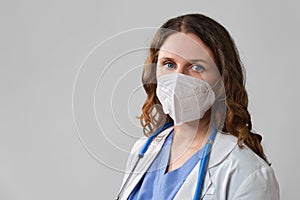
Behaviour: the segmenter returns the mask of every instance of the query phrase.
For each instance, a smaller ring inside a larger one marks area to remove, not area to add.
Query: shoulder
[[[161,147],[162,143],[164,143],[164,142],[166,138],[171,132],[173,128],[173,126],[169,127],[160,132],[149,144],[152,148],[149,148],[149,150],[147,150],[147,153],[151,153],[153,150],[155,151]],[[133,146],[131,150],[131,154],[138,154],[139,152],[143,147],[146,143],[149,138],[150,137],[143,136],[137,140]],[[158,148],[155,148],[156,147]]]
[[[137,158],[140,151],[147,140],[147,138],[148,137],[144,136],[140,138],[134,143],[134,145],[132,147],[128,157],[126,167],[126,171],[130,169],[131,167],[132,169],[132,166],[136,158]]]
[[[149,137],[143,136],[136,141],[132,147],[129,157],[128,157],[126,169],[129,169],[138,157],[138,155],[143,147],[144,147],[147,142],[149,144],[149,148],[147,150],[145,154],[145,158],[146,157],[150,155],[156,155],[159,151],[166,138],[170,133],[173,128],[174,127],[170,127],[166,129],[159,133],[159,135],[154,138],[150,144],[148,141]]]
[[[149,138],[145,136],[143,136],[139,138],[134,144],[131,149],[131,154],[138,154],[141,149],[147,140]]]
[[[273,169],[265,161],[252,151],[249,147],[245,145],[241,149],[237,144],[237,137],[233,136],[234,135],[220,133],[216,141],[215,150],[218,151],[213,154],[223,155],[219,156],[220,162],[215,165],[211,169],[212,174],[214,174],[213,178],[216,183],[224,186],[224,184],[232,189],[229,195],[234,199],[244,199],[245,196],[252,199],[279,199],[279,186],[277,181]]]
[[[237,137],[234,136],[229,134],[223,133],[218,134],[220,135],[216,145],[220,145],[222,149],[227,149],[228,147],[230,152],[229,152],[225,159],[226,161],[231,163],[235,166],[241,168],[246,171],[248,170],[248,174],[259,169],[264,168],[270,168],[269,164],[255,153],[246,145],[242,146],[244,147],[239,147],[237,144]]]

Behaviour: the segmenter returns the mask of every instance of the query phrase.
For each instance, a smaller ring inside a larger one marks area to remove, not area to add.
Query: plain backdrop
[[[168,19],[182,14],[198,12],[213,18],[225,26],[231,34],[236,43],[246,70],[246,85],[249,96],[249,109],[252,116],[254,130],[262,134],[264,148],[279,181],[282,199],[297,199],[299,191],[300,168],[298,144],[300,138],[298,130],[299,121],[299,44],[300,27],[299,2],[290,0],[243,1],[239,0],[215,1],[209,0],[187,1],[90,1],[53,0],[45,1],[32,0],[22,1],[0,1],[0,92],[0,200],[44,200],[61,199],[80,200],[113,199],[119,190],[128,153],[135,140],[144,134],[136,118],[146,97],[141,87],[141,67],[147,54],[145,49],[150,42],[155,29]]]

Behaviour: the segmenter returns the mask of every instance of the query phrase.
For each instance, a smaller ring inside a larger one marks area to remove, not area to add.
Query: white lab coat
[[[201,199],[206,200],[280,200],[279,190],[279,186],[274,174],[273,170],[267,163],[254,153],[251,149],[246,146],[242,149],[237,146],[237,138],[234,136],[218,132],[213,145],[202,189]],[[126,200],[136,185],[150,166],[161,148],[167,136],[171,131],[173,127],[170,127],[158,135],[152,142],[146,153],[137,166],[129,182],[122,193],[120,199]],[[174,199],[179,200],[189,200],[193,198],[197,182],[199,167],[199,162],[191,172],[179,190]],[[122,186],[128,175],[129,172],[132,168],[142,147],[147,139],[146,137],[143,137],[137,141],[133,147],[127,163],[126,171]]]

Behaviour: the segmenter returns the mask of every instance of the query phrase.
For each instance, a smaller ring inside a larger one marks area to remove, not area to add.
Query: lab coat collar
[[[130,184],[125,188],[123,196],[121,199],[127,199],[134,188],[138,183],[144,174],[148,169],[159,152],[167,136],[170,134],[173,127],[169,127],[160,133],[153,141],[144,155],[144,156],[140,161],[135,170],[131,178]]]
[[[236,137],[232,136],[228,134],[218,132],[215,139],[213,144],[212,149],[209,160],[208,167],[204,181],[202,191],[201,198],[205,195],[213,195],[215,190],[213,185],[212,177],[214,172],[213,168],[217,166],[227,157],[237,144]],[[170,127],[160,133],[153,141],[145,155],[143,159],[141,159],[132,177],[131,182],[127,187],[123,195],[124,199],[128,198],[131,192],[148,169],[155,158],[159,152],[166,138],[174,127]],[[196,187],[199,168],[199,162],[194,168],[187,178],[178,192],[174,199],[178,200],[185,199],[193,199],[194,193],[190,190],[195,191]]]
[[[213,168],[216,167],[226,159],[226,158],[232,151],[237,144],[236,139],[237,138],[228,134],[218,132],[215,139],[212,147],[212,151],[210,155],[208,166],[208,167],[202,188],[201,200],[205,195],[214,195],[215,193],[214,182],[213,178],[214,174],[214,172]],[[194,193],[189,191],[195,191],[197,183],[199,168],[200,163],[198,163],[187,178],[179,191],[174,199],[176,200],[187,199],[193,199]]]
[[[212,147],[208,165],[208,169],[209,169],[221,163],[234,148],[237,144],[237,138],[234,136],[227,133],[221,133],[219,130],[216,136]],[[155,138],[153,143],[163,143],[166,138],[170,133],[173,128],[174,127],[171,127],[163,131]]]
[[[208,165],[208,169],[210,169],[216,166],[226,159],[226,158],[232,151],[237,144],[237,138],[234,136],[227,133],[221,133],[220,130],[217,134],[212,147]]]

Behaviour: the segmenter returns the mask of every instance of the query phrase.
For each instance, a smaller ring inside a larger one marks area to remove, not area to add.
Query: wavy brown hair
[[[252,128],[251,118],[248,109],[248,96],[245,88],[244,69],[238,51],[234,42],[227,30],[220,24],[214,20],[201,14],[187,14],[168,20],[156,33],[151,43],[143,71],[142,80],[144,89],[147,93],[147,97],[142,109],[142,113],[139,118],[145,135],[149,135],[158,127],[167,121],[171,120],[169,116],[164,114],[162,111],[161,105],[156,95],[156,66],[159,50],[168,36],[177,32],[190,33],[197,35],[212,52],[215,57],[215,61],[223,82],[226,95],[226,109],[225,117],[222,128],[222,132],[227,132],[238,137],[238,146],[242,148],[244,144],[251,148],[254,152],[267,162],[261,143],[262,138],[259,134],[251,132]]]

